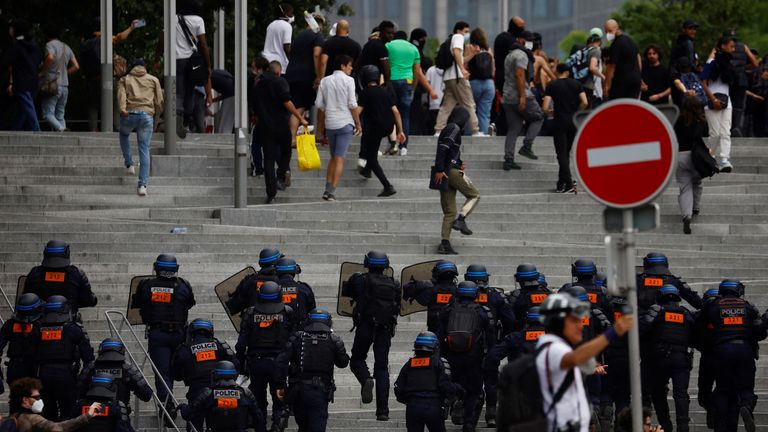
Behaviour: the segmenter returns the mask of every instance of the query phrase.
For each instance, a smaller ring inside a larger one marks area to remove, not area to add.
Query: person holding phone
[[[41,381],[35,378],[21,378],[11,383],[9,401],[9,417],[15,420],[17,429],[22,432],[30,431],[43,432],[67,432],[77,430],[88,424],[93,418],[99,414],[102,408],[102,403],[95,402],[89,406],[86,412],[72,419],[60,422],[51,422],[41,415],[44,404],[40,391],[42,387]]]

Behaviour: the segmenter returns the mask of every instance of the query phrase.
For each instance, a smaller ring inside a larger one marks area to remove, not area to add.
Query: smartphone
[[[146,20],[144,19],[139,19],[134,25],[134,29],[140,28],[146,26]]]

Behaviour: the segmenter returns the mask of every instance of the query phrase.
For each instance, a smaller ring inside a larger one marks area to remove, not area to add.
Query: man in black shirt
[[[495,75],[495,83],[497,91],[502,92],[504,85],[504,62],[507,55],[513,48],[521,32],[525,30],[525,22],[520,16],[513,16],[508,23],[508,30],[500,33],[495,39],[493,49],[496,71],[498,71]],[[507,129],[506,118],[501,104],[498,104],[498,111],[492,109],[491,116],[491,122],[495,124],[497,135],[506,135]]]
[[[575,185],[572,179],[570,169],[570,153],[576,133],[576,127],[573,121],[573,115],[580,109],[585,109],[588,105],[586,94],[580,82],[570,77],[570,68],[564,64],[557,64],[558,79],[553,81],[548,85],[543,102],[543,110],[549,114],[554,111],[553,136],[559,169],[556,193],[569,193],[575,191]],[[554,100],[554,109],[552,104]]]
[[[319,27],[317,33],[309,27],[301,31],[291,45],[291,51],[285,77],[289,84],[291,95],[291,99],[299,113],[303,116],[306,111],[311,109],[314,104],[317,89],[321,78],[320,71],[322,48],[324,41],[322,30],[324,23],[324,18],[318,14],[312,14]],[[291,141],[295,142],[299,120],[295,117],[290,118]]]
[[[695,39],[699,25],[694,21],[690,19],[686,19],[681,26],[681,32],[677,37],[671,51],[669,68],[674,69],[676,60],[682,57],[686,57],[690,62],[694,69],[695,69],[697,62],[697,55],[695,49]]]
[[[278,188],[283,189],[290,185],[290,174],[289,165],[291,157],[291,147],[289,121],[291,115],[295,116],[303,126],[307,127],[308,123],[297,110],[292,101],[288,82],[280,76],[283,69],[278,61],[272,61],[255,87],[256,110],[259,120],[259,130],[262,134],[261,139],[264,158],[264,170],[267,196],[266,204],[273,203]],[[276,176],[275,169],[275,162],[278,166],[278,171]]]
[[[606,71],[607,87],[609,99],[626,98],[636,99],[640,96],[641,78],[641,61],[637,46],[633,40],[624,34],[615,20],[611,19],[605,23],[606,39],[613,42],[609,49]]]
[[[644,57],[645,61],[642,69],[641,100],[656,105],[668,104],[671,91],[671,82],[668,69],[662,65],[660,49],[657,45],[649,45],[644,52]]]
[[[350,57],[356,62],[361,53],[361,48],[359,44],[349,37],[349,23],[345,20],[339,20],[336,26],[336,35],[326,40],[322,47],[322,52],[320,64],[320,73],[317,75],[322,77],[331,75],[338,67],[336,64],[336,58],[341,55],[346,55]]]
[[[354,70],[359,72],[365,65],[373,65],[377,67],[383,76],[385,84],[389,82],[390,78],[390,68],[388,48],[385,45],[393,40],[395,31],[395,25],[390,21],[385,20],[380,23],[377,29],[363,47],[359,57],[356,62]],[[358,82],[360,89],[366,84]]]
[[[40,131],[34,100],[34,94],[37,89],[37,78],[38,66],[41,60],[41,52],[37,45],[29,35],[29,25],[21,19],[16,19],[10,25],[10,34],[13,40],[0,62],[0,73],[10,72],[8,82],[7,93],[14,98],[14,106],[10,129],[15,130]]]

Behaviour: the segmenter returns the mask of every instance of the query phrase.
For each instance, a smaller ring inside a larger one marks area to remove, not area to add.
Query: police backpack
[[[480,342],[481,326],[478,310],[481,306],[476,303],[454,303],[448,312],[448,321],[446,329],[448,347],[451,352],[467,352],[471,350]]]
[[[551,345],[550,341],[539,346],[534,353],[525,353],[506,365],[499,374],[498,393],[497,430],[513,430],[521,432],[537,432],[547,430],[547,415],[557,404],[562,398],[565,392],[573,384],[575,374],[573,368],[568,372],[563,382],[557,391],[553,390],[552,404],[545,409],[543,396],[541,392],[540,379],[536,364],[536,359],[539,354]]]

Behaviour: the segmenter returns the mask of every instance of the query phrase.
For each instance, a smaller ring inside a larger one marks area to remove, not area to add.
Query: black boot
[[[438,254],[449,255],[458,255],[458,252],[455,251],[448,240],[443,240],[439,246],[438,245],[437,252]]]
[[[371,403],[373,400],[373,396],[374,380],[370,377],[365,380],[362,386],[361,395],[362,403],[365,404]]]
[[[469,228],[466,223],[465,218],[464,216],[459,216],[454,222],[452,228],[453,229],[461,232],[462,234],[467,235],[471,235],[474,233]]]
[[[485,418],[487,425],[488,428],[495,428],[496,426],[496,407],[494,406],[488,406],[487,405],[486,410]]]

